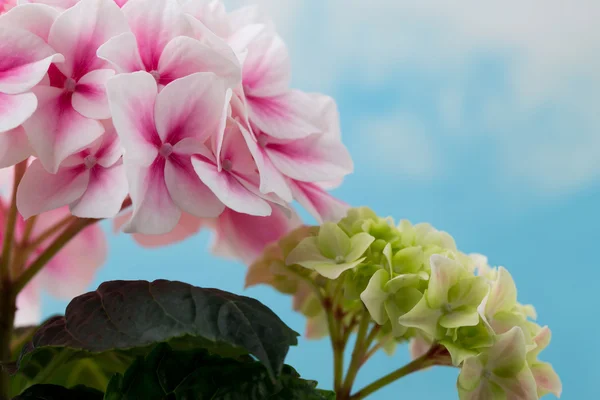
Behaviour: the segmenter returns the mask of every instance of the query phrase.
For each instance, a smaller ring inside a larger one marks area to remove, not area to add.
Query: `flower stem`
[[[428,351],[427,353],[398,369],[370,384],[358,391],[349,398],[351,400],[358,400],[363,399],[382,388],[394,382],[399,379],[412,373],[429,367],[437,364],[437,359],[436,355],[440,352],[440,345],[434,344]]]
[[[75,219],[52,243],[51,245],[38,256],[27,269],[24,270],[15,282],[13,290],[18,293],[36,276],[46,264],[48,262],[74,237],[80,232],[87,227],[98,221],[97,219]]]
[[[59,232],[77,218],[70,215],[68,215],[56,223],[44,231],[30,243],[24,240],[23,243],[26,252],[30,252],[36,249],[40,246],[47,240]]]
[[[323,306],[327,317],[328,329],[334,356],[334,390],[337,391],[341,387],[343,379],[343,361],[345,346],[342,335],[340,335],[340,327],[336,319],[334,305],[336,301],[330,297],[324,297]]]
[[[64,230],[56,238],[21,274],[15,281],[13,291],[18,294],[64,246],[82,230],[102,220],[103,219],[83,218],[78,218],[70,216],[55,224],[41,235],[44,236],[50,231],[53,232],[46,237],[50,237],[53,234],[59,232],[66,222],[70,222]],[[122,204],[121,211],[131,206],[132,202],[128,196]],[[33,243],[43,244],[38,239]]]
[[[343,386],[339,394],[343,398],[348,398],[359,370],[362,364],[362,360],[366,351],[370,345],[367,341],[368,337],[367,338],[368,332],[369,326],[371,319],[367,311],[363,311],[360,320],[357,336],[350,363]]]
[[[14,178],[11,201],[8,211],[4,233],[4,237],[0,262],[0,280],[5,284],[11,281],[11,277],[10,264],[13,247],[16,222],[18,213],[16,203],[17,189],[21,179],[25,172],[27,165],[26,160],[14,166]]]
[[[16,292],[13,287],[11,268],[11,259],[14,243],[14,237],[17,218],[18,213],[16,203],[17,188],[24,174],[27,167],[27,162],[23,161],[14,167],[14,178],[11,202],[8,211],[4,233],[4,237],[0,262],[0,363],[11,361],[11,341],[16,310]],[[0,368],[0,400],[8,400],[10,393],[10,382],[8,374]]]

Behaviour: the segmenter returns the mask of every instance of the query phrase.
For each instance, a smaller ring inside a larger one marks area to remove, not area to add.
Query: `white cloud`
[[[397,177],[403,177],[417,179],[428,179],[436,175],[438,155],[429,133],[421,122],[410,115],[404,114],[389,114],[373,119],[364,120],[358,123],[356,139],[352,144],[355,148],[354,157],[358,168],[365,168],[370,165],[378,171],[386,171],[387,175]]]
[[[491,1],[469,0],[451,1],[441,0],[259,0],[273,16],[291,46],[294,68],[294,79],[299,86],[309,90],[333,91],[340,85],[384,87],[407,71],[418,71],[423,80],[443,81],[436,105],[432,104],[443,124],[459,133],[463,122],[479,110],[488,115],[488,124],[478,130],[492,132],[498,159],[505,162],[497,167],[512,180],[518,179],[542,191],[569,192],[600,178],[600,120],[596,116],[600,111],[600,0],[497,0]],[[503,89],[509,94],[500,96],[490,93],[480,99],[475,111],[465,111],[463,85],[471,79],[467,72],[483,57],[493,57],[502,66],[506,79]],[[551,109],[552,124],[545,124],[543,113]]]

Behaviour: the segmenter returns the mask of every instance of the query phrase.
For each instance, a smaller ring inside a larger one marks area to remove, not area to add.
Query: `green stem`
[[[59,232],[64,228],[71,223],[77,219],[74,216],[68,215],[44,231],[31,242],[32,243],[23,242],[23,246],[25,247],[25,252],[28,253],[36,249],[53,236]]]
[[[0,262],[0,280],[4,283],[10,282],[11,278],[10,264],[13,247],[16,222],[18,213],[16,204],[17,190],[19,184],[22,177],[25,172],[27,165],[26,161],[17,164],[14,168],[14,178],[11,202],[8,211],[4,232],[4,237]]]
[[[366,341],[369,326],[371,319],[367,311],[364,311],[361,316],[355,345],[352,353],[352,357],[340,395],[342,399],[348,397],[352,389],[355,380],[362,363],[364,355],[370,344]]]
[[[433,345],[427,353],[398,369],[370,384],[365,387],[354,394],[348,399],[353,400],[360,400],[403,377],[420,370],[427,368],[436,364],[435,354],[439,351],[438,345]]]
[[[27,166],[27,162],[24,161],[14,166],[14,178],[11,202],[8,211],[4,233],[4,238],[2,246],[2,251],[0,259],[0,362],[7,362],[11,361],[11,341],[16,310],[16,292],[13,287],[11,268],[11,259],[13,248],[15,230],[18,212],[17,211],[16,200],[17,190],[18,186]],[[8,400],[10,393],[10,380],[7,372],[0,369],[0,400]]]
[[[20,292],[55,255],[74,237],[80,232],[87,227],[98,221],[97,219],[75,219],[52,243],[52,244],[38,256],[27,269],[25,269],[15,282],[13,289],[15,293]]]

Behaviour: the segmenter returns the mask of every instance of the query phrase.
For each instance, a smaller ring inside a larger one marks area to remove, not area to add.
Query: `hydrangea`
[[[427,224],[412,224],[405,220],[396,225],[392,219],[378,217],[372,210],[363,207],[351,209],[338,223],[328,222],[318,227],[303,227],[271,246],[249,270],[247,284],[267,283],[282,292],[294,295],[296,309],[308,317],[307,333],[317,336],[329,333],[334,343],[349,333],[358,332],[358,341],[365,340],[364,328],[357,327],[367,322],[371,329],[366,341],[373,345],[369,351],[363,351],[361,364],[377,349],[385,349],[391,354],[398,343],[410,341],[412,355],[423,369],[433,365],[452,365],[459,368],[458,391],[461,400],[516,399],[536,399],[548,393],[561,394],[561,382],[549,363],[538,360],[540,353],[550,341],[550,330],[535,323],[536,314],[533,306],[520,304],[517,300],[517,290],[511,275],[504,267],[491,268],[483,255],[461,253],[450,235]],[[332,325],[338,332],[331,332]]]

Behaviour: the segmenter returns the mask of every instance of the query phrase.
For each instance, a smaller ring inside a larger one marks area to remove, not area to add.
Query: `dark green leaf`
[[[133,400],[137,399],[152,400],[238,400],[266,399],[277,400],[331,400],[335,398],[333,393],[316,389],[316,382],[301,379],[298,374],[292,367],[284,366],[278,382],[274,384],[263,364],[254,361],[244,362],[209,354],[204,350],[174,351],[166,344],[160,344],[144,358],[139,358],[124,374],[114,376],[108,386],[104,400]]]
[[[14,397],[13,400],[103,400],[103,393],[94,389],[88,388],[84,386],[77,386],[70,389],[56,385],[39,384],[31,387],[18,396]]]
[[[272,379],[279,374],[290,345],[296,345],[298,334],[285,325],[271,310],[256,300],[215,289],[198,288],[181,282],[159,280],[151,283],[146,281],[115,281],[103,283],[97,290],[73,299],[67,308],[65,316],[52,319],[43,324],[23,350],[13,369],[21,371],[32,379],[44,371],[50,361],[60,356],[62,364],[89,357],[102,361],[101,373],[121,372],[134,355],[144,355],[155,343],[168,342],[175,348],[206,348],[212,353],[232,357],[250,353],[263,363]],[[50,380],[45,380],[37,383],[57,383]],[[113,360],[116,367],[111,367]]]

